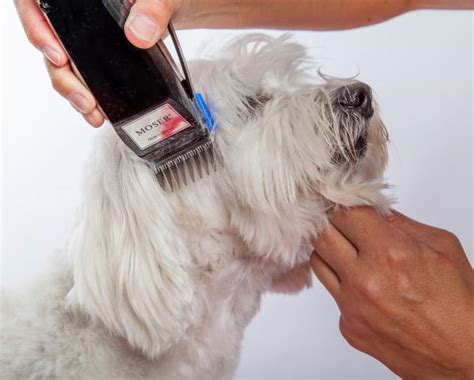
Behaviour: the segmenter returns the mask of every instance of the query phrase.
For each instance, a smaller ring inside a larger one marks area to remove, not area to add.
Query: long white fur
[[[174,193],[166,193],[158,186],[150,167],[125,147],[110,129],[99,140],[87,174],[83,206],[69,246],[52,261],[51,271],[38,279],[34,285],[18,292],[5,292],[2,297],[1,326],[0,378],[8,379],[229,379],[237,366],[243,331],[259,308],[261,294],[270,290],[294,292],[309,284],[309,273],[305,265],[311,252],[308,241],[322,231],[327,222],[327,210],[334,206],[371,205],[385,212],[390,202],[382,193],[387,141],[385,130],[377,112],[368,123],[346,120],[331,106],[334,90],[355,80],[324,80],[319,84],[303,46],[290,41],[288,36],[273,38],[260,34],[252,34],[236,40],[217,59],[195,61],[192,69],[197,86],[206,96],[219,126],[215,139],[224,161],[224,169]],[[364,127],[369,131],[367,153],[351,162],[351,147]],[[346,158],[343,163],[332,160],[336,152]]]

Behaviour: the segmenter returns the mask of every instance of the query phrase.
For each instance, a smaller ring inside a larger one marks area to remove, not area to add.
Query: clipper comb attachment
[[[191,182],[195,182],[197,179],[209,174],[213,171],[217,171],[217,165],[223,163],[211,141],[208,141],[203,144],[200,144],[194,148],[188,150],[184,153],[179,155],[163,164],[155,167],[155,174],[158,181],[163,189],[172,191],[183,186],[187,186]]]
[[[178,69],[163,41],[147,50],[138,49],[129,43],[122,30],[131,8],[130,0],[39,0],[40,6],[68,53],[74,68],[97,99],[102,111],[112,124],[117,134],[128,147],[152,167],[159,183],[166,190],[174,191],[216,171],[220,159],[212,140],[215,124],[202,96],[194,91],[187,65],[174,29],[170,22],[169,32],[180,62],[182,71]]]

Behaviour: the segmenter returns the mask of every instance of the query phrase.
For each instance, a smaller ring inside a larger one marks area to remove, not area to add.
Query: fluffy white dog
[[[223,379],[231,377],[238,363],[240,346],[244,330],[259,308],[262,293],[271,290],[294,292],[310,284],[309,272],[305,266],[311,252],[309,241],[321,231],[327,222],[327,211],[334,206],[370,205],[386,211],[390,203],[382,193],[387,137],[368,86],[357,81],[324,78],[317,84],[304,48],[287,37],[273,38],[259,34],[246,36],[236,41],[218,59],[195,61],[192,66],[195,82],[208,99],[219,127],[215,140],[225,164],[215,173],[173,193],[163,192],[148,164],[139,159],[109,130],[99,142],[88,173],[83,208],[67,250],[54,261],[52,270],[22,292],[3,295],[0,377],[6,379]]]

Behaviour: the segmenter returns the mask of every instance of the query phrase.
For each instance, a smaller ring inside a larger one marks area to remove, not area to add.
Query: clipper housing
[[[96,98],[101,110],[111,123],[119,137],[132,151],[151,165],[160,184],[164,189],[172,191],[216,170],[219,158],[211,138],[215,125],[201,95],[194,92],[186,64],[174,30],[171,24],[169,30],[180,61],[183,73],[178,69],[162,40],[150,49],[141,50],[129,43],[122,30],[131,7],[129,0],[39,0],[40,6],[69,55],[73,68]]]

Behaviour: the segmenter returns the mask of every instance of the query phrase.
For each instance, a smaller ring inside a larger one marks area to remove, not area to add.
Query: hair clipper
[[[39,0],[40,6],[68,54],[74,69],[93,94],[102,110],[123,142],[140,157],[150,163],[161,186],[168,190],[173,190],[215,170],[219,159],[211,138],[215,124],[202,96],[194,91],[187,66],[175,32],[170,22],[169,32],[178,55],[183,73],[178,69],[163,41],[147,50],[137,49],[126,39],[123,28],[131,7],[129,0]]]

